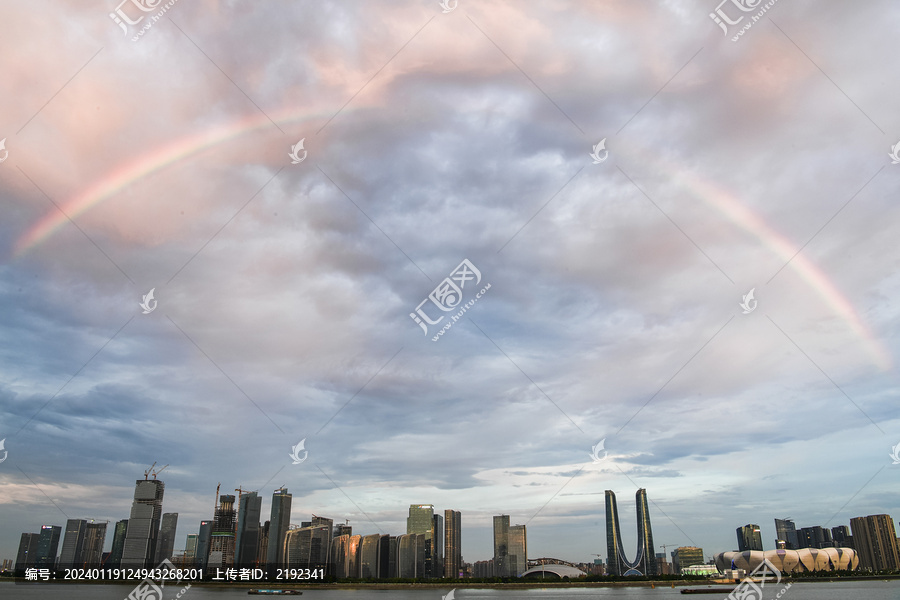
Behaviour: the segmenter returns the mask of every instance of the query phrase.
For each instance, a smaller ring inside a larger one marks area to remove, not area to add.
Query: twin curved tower
[[[633,561],[627,561],[622,544],[615,493],[610,490],[605,490],[608,570],[608,575],[620,575],[654,576],[658,574],[657,564],[652,535],[646,490],[642,488],[637,491],[635,496],[637,517],[637,540],[638,544],[637,555]]]

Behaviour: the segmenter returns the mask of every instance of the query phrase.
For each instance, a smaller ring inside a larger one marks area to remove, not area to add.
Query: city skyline
[[[861,3],[778,2],[735,42],[710,16],[715,1],[525,3],[462,0],[448,13],[436,2],[271,4],[249,12],[227,2],[212,13],[199,3],[178,2],[134,42],[135,27],[109,19],[116,6],[38,1],[3,5],[0,32],[9,51],[0,55],[0,241],[0,558],[14,558],[21,534],[82,519],[108,522],[106,551],[119,521],[150,532],[176,512],[176,551],[191,533],[225,560],[243,546],[226,531],[240,515],[214,514],[221,497],[257,489],[265,522],[274,489],[291,490],[290,524],[321,514],[362,534],[406,532],[411,502],[461,512],[461,554],[467,562],[491,559],[495,515],[527,527],[528,552],[576,562],[607,551],[603,492],[615,491],[626,557],[638,546],[632,495],[646,488],[655,546],[701,546],[706,554],[737,549],[736,527],[758,523],[764,549],[774,545],[773,519],[793,518],[798,535],[817,536],[862,515],[900,515],[900,457],[899,298],[900,160],[900,73],[893,57],[900,5],[883,0]],[[137,507],[134,481],[154,461],[164,465],[165,491],[149,484]],[[161,542],[143,534],[122,539],[123,561]],[[139,3],[125,3],[131,21]]]
[[[253,531],[252,539],[257,540],[263,525],[262,521],[252,522],[261,515],[262,498],[257,491],[243,490],[238,508],[234,495],[224,494],[218,497],[213,521],[200,520],[198,533],[192,533],[189,524],[181,524],[189,533],[175,533],[178,526],[178,513],[162,513],[161,497],[165,482],[147,479],[145,471],[145,480],[136,480],[132,514],[162,515],[155,532],[162,545],[143,543],[154,558],[141,562],[136,551],[132,551],[131,561],[135,564],[151,565],[159,563],[164,556],[186,555],[193,541],[195,553],[206,544],[207,551],[199,551],[208,558],[204,566],[232,564],[248,564],[241,561],[240,538]],[[776,534],[770,548],[762,538],[760,525],[752,524],[737,527],[737,541],[731,551],[837,547],[841,545],[852,548],[851,526],[854,522],[863,523],[880,518],[880,530],[869,524],[874,539],[884,527],[894,528],[890,515],[877,514],[850,518],[850,526],[841,523],[830,530],[817,525],[795,529],[794,520],[775,518],[773,528]],[[600,555],[606,566],[611,557],[619,556],[622,563],[615,570],[632,574],[645,571],[659,573],[658,558],[660,553],[653,551],[653,562],[648,566],[640,557],[663,545],[654,545],[647,492],[641,488],[635,494],[638,535],[636,551],[622,544],[622,530],[615,493],[607,489],[605,502],[606,524],[604,533],[607,555]],[[265,522],[268,551],[274,553],[276,563],[290,560],[284,553],[289,545],[295,550],[302,548],[304,557],[310,552],[315,542],[297,540],[285,545],[289,533],[313,532],[324,524],[330,539],[332,526],[336,537],[342,528],[352,532],[353,524],[334,524],[334,519],[311,514],[311,521],[293,522],[292,502],[293,496],[285,487],[273,490],[270,520]],[[437,512],[434,505],[410,504],[404,532],[387,532],[400,538],[418,533],[426,547],[421,558],[424,572],[443,577],[449,544],[444,545],[445,521]],[[494,573],[520,573],[525,570],[523,562],[517,560],[518,556],[527,555],[526,525],[511,525],[509,515],[492,515],[493,550],[488,558],[462,559],[467,563],[493,561]],[[68,519],[65,528],[52,525],[43,525],[40,532],[55,531],[59,565],[64,565],[64,557],[85,556],[76,552],[88,527],[101,528],[105,537],[108,523],[81,519]],[[117,541],[120,537],[123,556],[129,518],[114,523],[114,534],[98,546],[97,532],[92,541],[85,544],[96,556],[108,549],[114,558]],[[32,535],[35,552],[39,540],[52,544],[45,535],[22,532],[16,554],[20,556],[26,540]],[[432,540],[437,527],[441,530],[435,543],[440,544],[439,562],[432,568]],[[149,525],[139,525],[133,538],[144,540],[154,539]],[[447,509],[443,512],[454,520],[445,523],[448,528],[460,525],[461,512]],[[258,554],[255,544],[245,541],[245,556],[252,556],[249,563],[266,554]],[[367,532],[363,523],[354,534],[363,538],[377,532]],[[42,545],[38,560],[46,562],[46,549]],[[590,561],[582,557],[562,560],[586,563]],[[683,544],[665,544],[670,547],[694,548]],[[550,556],[545,552],[535,551],[530,556]],[[179,537],[186,541],[182,549],[175,541]],[[707,558],[728,551],[716,549]],[[141,484],[155,482],[149,491]],[[873,561],[863,553],[863,564]],[[648,539],[651,546],[646,548],[642,539]],[[900,554],[886,563],[900,560]],[[210,560],[211,552],[220,553]],[[145,509],[149,501],[153,508]],[[743,546],[750,539],[750,547]],[[849,543],[839,544],[846,538]],[[276,534],[269,538],[269,531]],[[70,528],[75,535],[69,536]]]

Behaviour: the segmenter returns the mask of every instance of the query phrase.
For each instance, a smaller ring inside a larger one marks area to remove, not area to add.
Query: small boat
[[[303,592],[291,589],[250,589],[247,594],[254,595],[302,595]]]

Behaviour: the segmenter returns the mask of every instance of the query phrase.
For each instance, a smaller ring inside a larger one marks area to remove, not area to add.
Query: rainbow
[[[658,161],[658,166],[702,200],[738,226],[757,238],[796,272],[851,329],[862,342],[869,356],[880,369],[889,370],[892,365],[892,358],[889,352],[873,334],[850,302],[830,279],[799,248],[744,205],[730,192],[671,164]],[[196,154],[206,149],[270,125],[268,118],[260,116],[236,121],[199,134],[183,137],[120,166],[66,202],[61,211],[53,209],[18,239],[14,247],[14,256],[19,257],[48,239],[71,219],[77,217],[140,179]],[[323,115],[286,115],[279,123],[317,118]],[[646,160],[652,153],[642,153],[642,160]]]
[[[60,210],[52,210],[24,233],[16,242],[13,249],[14,257],[20,257],[48,239],[68,222],[142,178],[214,146],[267,127],[272,123],[266,116],[260,115],[231,122],[198,134],[183,137],[155,149],[127,163],[120,165],[64,203]],[[320,114],[298,116],[291,114],[279,119],[279,123],[315,119],[325,116]],[[284,154],[287,161],[287,147]]]
[[[851,303],[821,269],[801,251],[799,247],[789,240],[740,202],[735,195],[715,184],[700,178],[670,163],[656,161],[659,167],[712,208],[718,211],[734,224],[757,238],[777,256],[792,268],[850,328],[860,340],[874,364],[884,371],[891,370],[893,361],[891,354],[872,332]],[[646,160],[646,156],[642,154],[642,160]]]

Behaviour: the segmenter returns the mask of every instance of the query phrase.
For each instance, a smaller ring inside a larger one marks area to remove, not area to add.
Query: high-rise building
[[[158,539],[156,556],[153,564],[158,565],[165,560],[173,558],[176,531],[177,527],[178,513],[164,513],[162,517],[160,531]]]
[[[387,557],[384,559],[386,563],[384,573],[384,577],[391,578],[395,578],[399,577],[399,536],[388,536],[388,544]]]
[[[17,572],[23,571],[27,568],[31,568],[35,565],[37,557],[37,548],[40,535],[36,533],[22,533],[16,559],[15,568]]]
[[[256,564],[262,566],[267,564],[267,557],[270,523],[267,519],[260,527],[259,532],[259,539],[257,556],[256,560]]]
[[[444,512],[445,531],[444,538],[444,572],[443,576],[446,578],[459,578],[462,566],[461,545],[461,512],[447,509]]]
[[[433,578],[439,578],[443,577],[444,569],[444,558],[443,554],[444,548],[443,538],[444,530],[444,517],[437,513],[433,515],[432,539],[430,544],[431,554],[431,564],[429,570],[429,576]]]
[[[292,529],[287,532],[284,545],[284,567],[289,568],[306,568],[313,569],[327,566],[327,554],[332,538],[332,520],[319,517],[315,517],[306,527]]]
[[[900,553],[894,524],[889,515],[885,514],[880,514],[862,517],[852,518],[850,522],[855,550],[859,555],[859,569],[876,572],[887,570],[895,571],[900,569]]]
[[[407,534],[425,535],[425,546],[421,549],[424,554],[424,565],[423,570],[419,570],[417,577],[441,577],[443,573],[440,566],[442,546],[440,542],[440,530],[443,528],[438,525],[442,519],[438,514],[435,520],[434,505],[412,504],[409,508],[409,515],[407,521]]]
[[[360,564],[360,577],[363,579],[375,579],[382,576],[379,569],[381,561],[381,534],[371,534],[361,538],[359,566]]]
[[[330,571],[333,576],[339,579],[343,579],[349,577],[349,567],[348,552],[350,535],[344,534],[332,537],[331,554],[331,564]]]
[[[761,535],[761,531],[759,526],[755,524],[748,524],[736,529],[739,551],[756,550],[763,551],[763,546]]]
[[[775,519],[776,537],[776,548],[779,540],[784,542],[784,548],[789,549],[799,549],[799,539],[795,524],[791,519],[786,518],[784,519]]]
[[[258,552],[261,506],[262,498],[258,496],[257,492],[249,492],[240,495],[239,504],[236,541],[235,542],[235,565],[239,567],[254,567]]]
[[[671,564],[669,563],[665,553],[656,553],[657,567],[659,575],[670,575],[675,574]]]
[[[637,538],[638,546],[636,558],[631,562],[625,557],[621,537],[615,492],[606,489],[606,524],[608,559],[608,574],[613,575],[638,575],[653,576],[658,574],[656,563],[646,490],[642,488],[637,491],[635,496],[637,519]]]
[[[484,561],[476,561],[473,565],[473,576],[477,578],[491,578],[495,576],[494,573],[495,560],[486,560]]]
[[[521,577],[523,573],[527,570],[527,546],[526,525],[515,525],[509,527],[509,536],[508,551],[509,577]]]
[[[119,567],[121,563],[128,526],[128,519],[124,519],[117,522],[114,529],[113,542],[109,557],[106,562],[106,566],[113,568]]]
[[[378,569],[379,577],[384,578],[396,577],[392,573],[391,568],[392,560],[391,551],[393,538],[394,542],[394,550],[393,563],[396,564],[396,538],[386,534],[381,534],[379,544],[379,560]]]
[[[66,525],[59,562],[59,569],[80,567],[84,562],[83,558],[84,538],[87,522],[85,519],[68,519]]]
[[[682,570],[688,567],[704,564],[704,557],[702,548],[690,546],[677,548],[672,552],[673,562],[673,566],[676,574],[680,574]]]
[[[157,566],[152,563],[156,553],[156,547],[162,513],[162,506],[165,487],[163,481],[152,479],[136,480],[133,502],[121,560],[121,566],[132,568],[149,568]]]
[[[810,527],[803,527],[797,531],[798,549],[807,548],[814,548],[819,549],[832,546],[831,535],[830,530],[824,529],[820,526],[814,526]]]
[[[235,496],[230,494],[220,496],[219,505],[215,512],[214,522],[210,539],[208,568],[226,568],[234,566],[236,512],[234,508]]]
[[[215,524],[214,521],[205,520],[201,521],[198,533],[197,552],[195,559],[195,566],[205,572],[209,564],[209,556],[213,529]]]
[[[352,527],[348,524],[335,524],[333,532],[333,537],[336,537],[346,535],[352,535]]]
[[[85,531],[82,561],[85,568],[95,568],[103,565],[103,550],[108,522],[95,522],[92,520],[87,522]]]
[[[853,543],[853,538],[849,526],[845,525],[842,525],[831,528],[833,541],[835,547],[854,548]]]
[[[194,565],[197,555],[198,540],[199,538],[198,534],[188,534],[186,538],[185,551],[184,556],[185,560],[188,565]]]
[[[360,553],[362,536],[357,534],[349,536],[349,543],[347,547],[348,577],[353,578],[360,578]]]
[[[54,568],[56,564],[59,541],[62,528],[59,526],[46,526],[42,526],[38,540],[35,566],[39,568]]]
[[[405,578],[423,578],[427,576],[425,565],[426,548],[428,544],[424,534],[409,533],[398,537],[397,544],[397,559],[398,577]]]
[[[493,517],[493,547],[494,551],[493,560],[493,572],[495,577],[510,577],[509,558],[509,515],[499,515]]]
[[[271,508],[267,557],[267,564],[274,568],[283,566],[284,542],[290,523],[292,496],[285,487],[274,491]]]

